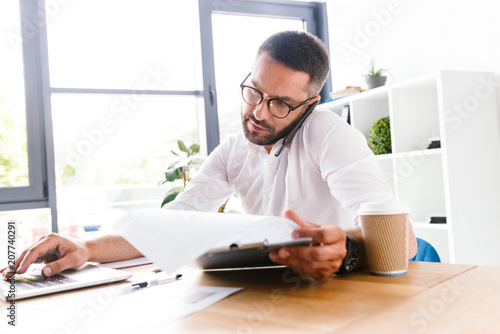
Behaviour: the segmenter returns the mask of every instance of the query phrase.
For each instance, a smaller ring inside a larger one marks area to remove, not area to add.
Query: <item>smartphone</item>
[[[282,146],[280,148],[276,153],[275,156],[278,157],[284,148],[286,146],[289,144],[308,116],[313,112],[317,105],[319,101],[319,100],[309,106],[307,110],[301,115],[299,121],[284,138],[282,142]]]

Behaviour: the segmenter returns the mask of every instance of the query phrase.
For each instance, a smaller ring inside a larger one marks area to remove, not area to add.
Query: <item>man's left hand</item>
[[[297,270],[319,281],[325,281],[334,273],[338,270],[346,254],[346,234],[340,227],[333,225],[320,225],[305,221],[298,214],[292,210],[287,210],[284,214],[285,217],[290,219],[297,223],[301,228],[294,231],[292,235],[293,239],[308,237],[312,238],[313,246],[284,247],[270,253],[271,260],[277,263],[285,265]]]

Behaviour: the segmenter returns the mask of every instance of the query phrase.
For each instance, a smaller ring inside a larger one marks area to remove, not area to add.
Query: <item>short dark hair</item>
[[[300,31],[282,31],[272,35],[264,41],[258,49],[257,56],[264,52],[268,52],[269,56],[274,60],[293,70],[309,73],[311,90],[311,94],[318,94],[326,81],[329,71],[329,57],[324,43],[317,37],[309,33]]]

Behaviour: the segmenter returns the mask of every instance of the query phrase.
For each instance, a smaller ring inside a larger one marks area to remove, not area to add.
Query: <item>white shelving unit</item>
[[[410,80],[395,83],[323,104],[327,108],[341,115],[343,107],[349,105],[351,125],[361,131],[367,139],[372,126],[379,118],[390,116],[392,153],[376,156],[397,198],[408,203],[411,209],[411,219],[417,236],[430,242],[438,251],[443,262],[456,263],[500,265],[500,143],[498,113],[494,88],[491,83],[494,73],[440,71]],[[440,137],[441,148],[428,150],[429,138]],[[429,224],[430,216],[446,216],[447,224]]]

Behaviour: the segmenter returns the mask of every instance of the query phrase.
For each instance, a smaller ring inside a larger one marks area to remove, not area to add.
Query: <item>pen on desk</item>
[[[167,283],[176,281],[182,278],[182,274],[178,274],[174,277],[171,277],[163,279],[155,279],[147,281],[136,283],[130,285],[125,287],[122,292],[129,292],[148,287]]]

